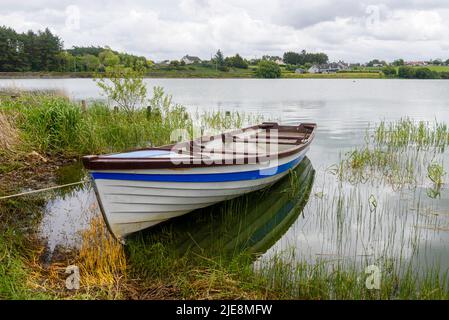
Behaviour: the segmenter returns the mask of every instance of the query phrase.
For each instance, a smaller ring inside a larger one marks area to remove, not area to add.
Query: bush
[[[398,75],[400,78],[404,78],[408,79],[415,78],[415,69],[411,67],[405,66],[400,66],[398,70]]]
[[[417,68],[415,72],[415,77],[419,79],[434,79],[439,78],[439,76],[437,72],[432,71],[428,68]]]
[[[395,67],[389,66],[387,66],[383,68],[382,71],[386,77],[387,76],[393,77],[397,76],[397,72]]]
[[[231,57],[227,57],[225,60],[226,65],[230,67],[245,69],[249,68],[248,67],[248,62],[244,59],[238,54],[235,55],[237,56]]]
[[[281,76],[281,69],[278,64],[274,62],[266,60],[261,60],[263,61],[260,61],[256,70],[256,75],[260,78],[280,78]]]

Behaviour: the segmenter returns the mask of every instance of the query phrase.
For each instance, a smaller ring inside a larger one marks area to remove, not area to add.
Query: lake
[[[449,123],[449,81],[435,80],[389,80],[297,79],[293,80],[219,79],[146,79],[148,87],[161,86],[172,96],[175,102],[185,105],[192,112],[217,109],[225,111],[236,110],[247,113],[263,114],[266,119],[275,119],[286,124],[295,124],[301,122],[316,122],[319,126],[316,138],[308,155],[315,174],[308,202],[302,206],[304,211],[276,236],[276,241],[264,249],[262,260],[283,252],[308,261],[325,260],[361,261],[365,264],[374,263],[381,257],[393,259],[425,269],[436,266],[442,273],[449,268],[449,194],[444,186],[438,198],[428,197],[428,182],[399,189],[384,183],[374,185],[370,183],[356,184],[338,181],[330,170],[348,150],[363,145],[367,128],[381,121],[394,121],[407,117],[417,120],[436,121]],[[80,221],[80,213],[96,203],[91,189],[72,190],[70,195],[50,200],[47,206],[47,213],[42,222],[42,234],[49,239],[50,250],[58,245],[70,245],[75,242],[76,231],[84,226]],[[16,87],[30,89],[63,89],[71,98],[90,100],[103,99],[94,82],[89,79],[21,80],[0,80],[0,87]],[[449,160],[445,152],[431,156],[449,169]],[[186,217],[170,223],[185,223]]]

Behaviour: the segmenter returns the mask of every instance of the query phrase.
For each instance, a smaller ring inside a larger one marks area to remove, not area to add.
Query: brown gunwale
[[[173,163],[172,159],[168,158],[117,158],[111,157],[115,154],[109,154],[107,158],[102,156],[95,155],[83,157],[83,163],[86,168],[90,170],[114,170],[167,169],[186,168],[209,167],[261,163],[266,162],[269,155],[265,154],[245,154],[247,153],[236,154],[232,152],[221,154],[225,154],[240,156],[233,159],[223,159],[223,161],[210,163],[210,158],[194,157],[203,155],[203,152],[211,153],[203,149],[200,153],[190,153],[191,157],[185,158],[178,158],[182,163]],[[207,140],[203,137],[175,145],[179,147],[193,145],[198,142],[201,147],[201,142],[219,139],[224,139],[226,136],[231,137],[235,134],[258,129],[278,129],[280,133],[278,137],[285,133],[294,133],[298,134],[303,133],[305,137],[299,136],[290,139],[296,139],[296,143],[286,143],[293,146],[293,147],[276,154],[280,158],[287,157],[298,153],[308,147],[314,139],[315,131],[317,125],[313,123],[303,123],[297,126],[283,126],[276,123],[265,123],[238,130],[209,137]],[[149,150],[172,150],[175,144],[165,146],[130,150],[129,152]]]

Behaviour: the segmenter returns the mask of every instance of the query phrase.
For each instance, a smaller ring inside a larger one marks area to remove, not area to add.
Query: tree
[[[82,56],[81,60],[84,67],[85,71],[90,71],[97,72],[100,66],[100,60],[99,58],[95,56],[90,54],[85,54],[87,55]]]
[[[445,62],[445,64],[449,66],[449,60],[448,58]]]
[[[244,59],[238,54],[237,54],[233,57],[227,57],[225,60],[225,64],[230,67],[245,69],[249,68],[248,67],[248,62]]]
[[[135,110],[135,109],[144,103],[147,97],[147,89],[143,80],[144,70],[134,70],[131,68],[126,68],[122,66],[115,66],[107,69],[106,73],[100,77],[95,79],[99,87],[110,100],[114,101],[117,106],[128,113],[130,116]]]
[[[258,66],[256,70],[256,75],[261,78],[280,78],[281,76],[281,70],[279,66],[279,65],[274,62],[267,60],[261,60],[258,65]]]
[[[96,47],[92,46],[86,47],[81,47],[75,46],[71,49],[68,49],[67,51],[74,56],[83,56],[87,54],[93,55],[97,57],[99,57],[100,53],[106,50],[108,50],[108,48]]]
[[[298,53],[292,52],[286,52],[285,54],[284,52],[283,59],[284,63],[294,65],[298,65],[301,59],[300,55]]]
[[[66,51],[62,51],[58,56],[58,63],[59,67],[58,71],[63,72],[72,72],[76,71],[76,59],[73,55]]]
[[[398,75],[401,79],[402,78],[410,79],[415,77],[415,69],[411,67],[405,66],[400,66],[398,70]]]
[[[221,51],[222,50],[218,50],[214,57],[213,61],[216,66],[217,69],[221,69],[225,66],[225,62],[224,57]]]
[[[397,76],[397,72],[395,67],[391,66],[386,66],[382,69],[382,73],[383,72],[385,76],[393,77]]]
[[[394,66],[404,66],[405,63],[403,59],[398,59],[396,60],[392,63]]]
[[[439,78],[439,77],[438,73],[432,71],[428,68],[419,68],[415,70],[415,77],[419,79],[432,79]]]
[[[50,30],[47,27],[43,32],[39,31],[37,36],[36,43],[37,48],[39,48],[40,60],[40,70],[47,71],[57,71],[59,67],[57,55],[62,51],[63,44],[59,37],[52,34]],[[38,69],[34,71],[39,71]]]
[[[288,64],[299,65],[303,65],[307,63],[314,64],[323,64],[327,63],[329,59],[328,58],[327,54],[323,53],[308,53],[304,50],[303,49],[299,55],[299,53],[291,52],[286,52],[283,57],[284,63]]]
[[[99,59],[102,64],[106,67],[112,67],[116,66],[120,64],[120,57],[111,50],[109,49],[107,49],[99,53]]]
[[[59,37],[53,35],[48,28],[43,31],[39,31],[37,34],[31,31],[25,33],[19,34],[11,28],[0,27],[0,71],[10,71],[14,72],[27,71],[57,71],[60,67],[60,60],[58,57],[62,50],[62,42]]]

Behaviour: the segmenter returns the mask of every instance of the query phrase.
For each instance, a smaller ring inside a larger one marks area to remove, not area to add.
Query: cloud
[[[400,57],[408,59],[449,58],[449,2],[440,0],[380,0],[373,2],[366,0],[316,0],[311,2],[288,0],[239,1],[199,0],[124,0],[117,2],[102,0],[95,1],[37,0],[26,3],[8,0],[2,0],[0,11],[0,24],[12,27],[19,31],[35,30],[47,27],[63,38],[67,48],[76,45],[108,45],[118,50],[127,51],[157,60],[168,59],[178,59],[187,53],[208,59],[219,47],[227,54],[239,53],[247,57],[269,54],[281,55],[288,50],[326,51],[333,60],[365,61],[373,57],[390,60]],[[79,12],[78,21],[73,16],[74,12]]]

